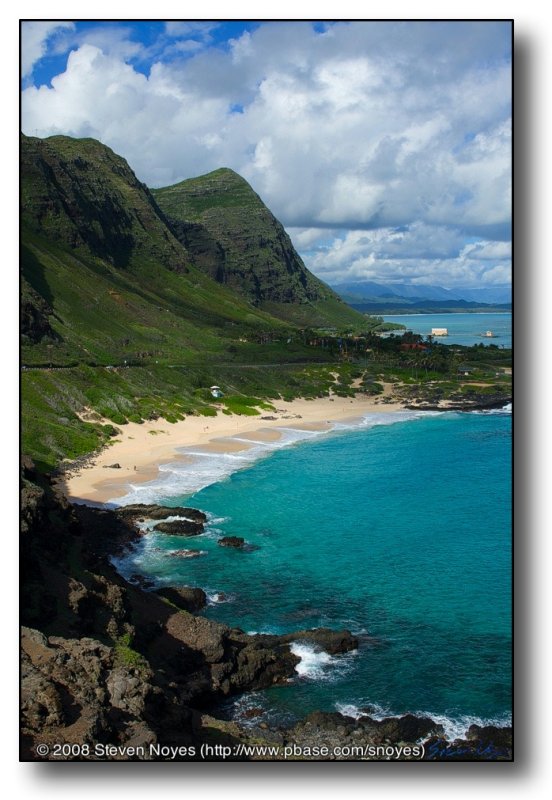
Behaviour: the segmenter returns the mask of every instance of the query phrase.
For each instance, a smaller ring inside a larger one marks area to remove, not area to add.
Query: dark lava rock
[[[130,666],[118,661],[115,650],[91,638],[69,639],[54,636],[48,637],[38,631],[23,627],[22,632],[22,679],[21,683],[23,748],[33,761],[36,757],[35,743],[47,741],[50,745],[54,742],[75,741],[70,737],[79,735],[79,743],[89,744],[110,735],[114,719],[125,718],[125,740],[139,732],[141,737],[152,743],[158,739],[144,719],[145,710],[154,690],[150,682],[153,674],[146,662]],[[54,758],[52,746],[49,754],[39,759],[46,760]]]
[[[143,589],[147,590],[152,588],[156,585],[154,581],[140,574],[131,574],[129,581]]]
[[[133,504],[116,509],[117,514],[124,518],[137,519],[141,517],[149,519],[165,519],[170,516],[175,516],[184,517],[189,520],[204,523],[208,520],[205,513],[197,509],[186,507],[167,507],[155,504]]]
[[[226,536],[219,539],[218,543],[220,546],[236,548],[243,548],[245,544],[245,540],[241,537],[233,536]]]
[[[476,725],[471,725],[468,730],[466,738],[470,741],[477,740],[486,746],[491,745],[497,748],[512,748],[512,727],[498,728],[492,725],[483,727]]]
[[[337,712],[329,712],[315,711],[306,716],[300,724],[306,726],[316,729],[328,731],[334,731],[345,724],[352,725],[356,724],[354,718],[343,715]]]
[[[181,549],[168,552],[169,557],[178,558],[193,558],[200,557],[203,553],[197,550],[184,549]]]
[[[116,469],[121,469],[121,465],[118,463],[113,463],[115,464],[107,465],[103,468]]]
[[[169,600],[175,605],[184,610],[191,612],[200,610],[206,606],[207,601],[207,597],[204,591],[198,587],[184,587],[178,588],[170,587],[166,587],[157,590],[157,594]]]
[[[280,641],[290,643],[300,641],[318,646],[322,650],[330,654],[335,654],[347,652],[357,649],[359,644],[358,639],[346,630],[337,631],[327,628],[319,628],[315,629],[299,631],[294,633],[277,636]]]
[[[372,705],[368,704],[370,705],[363,706],[359,709],[360,713],[364,716],[368,716],[376,712],[376,707]]]
[[[194,536],[200,534],[204,531],[204,526],[202,522],[189,520],[173,520],[171,521],[161,522],[154,526],[155,531],[172,535],[183,536]]]
[[[492,740],[481,739],[477,738],[471,739],[468,731],[468,739],[457,739],[452,743],[441,737],[432,737],[424,741],[425,760],[436,761],[478,761],[491,762],[512,760],[511,733],[511,728],[493,728],[493,726],[486,726],[493,729]],[[505,743],[498,746],[497,741],[502,741]],[[470,730],[479,727],[471,725]]]
[[[264,714],[264,709],[260,707],[255,707],[246,710],[241,714],[241,718],[246,719],[250,719],[259,717]]]
[[[408,714],[398,718],[396,717],[386,718],[374,724],[379,738],[383,741],[392,743],[405,742],[415,742],[424,737],[443,733],[443,729],[441,725],[426,717],[418,717],[411,714]],[[374,719],[369,722],[374,723]],[[362,727],[367,727],[365,723]]]

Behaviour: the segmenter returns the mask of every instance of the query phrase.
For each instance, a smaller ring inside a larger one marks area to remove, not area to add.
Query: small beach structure
[[[214,385],[210,387],[210,389],[212,397],[217,398],[223,397],[223,393],[219,386]]]
[[[432,328],[431,333],[432,336],[448,336],[448,329],[446,328]]]

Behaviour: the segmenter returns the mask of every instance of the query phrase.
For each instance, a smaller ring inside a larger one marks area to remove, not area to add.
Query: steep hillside
[[[280,328],[280,324],[194,267],[184,246],[173,236],[148,189],[139,182],[124,160],[96,141],[57,136],[44,140],[22,137],[22,328],[25,364],[92,362],[110,364],[146,358],[180,360],[196,353],[222,350],[224,337],[235,338],[243,331]]]
[[[21,178],[22,224],[51,240],[74,249],[84,247],[92,254],[121,269],[131,267],[136,259],[150,259],[176,272],[187,272],[189,258],[183,247],[170,233],[147,187],[138,180],[124,159],[94,139],[75,139],[64,136],[54,136],[44,140],[23,136],[21,153]]]
[[[116,432],[111,425],[161,416],[173,421],[191,413],[214,413],[208,388],[212,383],[222,384],[229,393],[268,398],[317,391],[318,381],[300,373],[302,366],[331,359],[329,350],[310,346],[308,334],[300,335],[290,314],[286,323],[278,313],[269,314],[269,302],[259,305],[215,278],[217,259],[226,258],[221,246],[201,223],[184,223],[194,255],[174,233],[149,190],[139,181],[125,161],[99,142],[58,136],[43,140],[21,137],[21,294],[23,451],[34,457],[41,469],[51,469],[65,457],[74,458],[108,441]],[[367,324],[366,319],[331,298],[308,302],[318,282],[301,267],[291,269],[289,284],[305,288],[304,301],[287,304],[296,311],[295,322],[306,328],[338,320],[336,307],[359,327]],[[283,274],[274,261],[274,277],[285,295]],[[284,244],[288,238],[273,221]]]
[[[342,326],[358,324],[362,321],[332,290],[308,271],[296,251],[283,227],[245,180],[230,169],[223,168],[210,173],[169,187],[152,190],[152,194],[170,222],[173,232],[185,246],[195,264],[218,282],[234,289],[257,306],[273,315],[300,326],[325,325]]]

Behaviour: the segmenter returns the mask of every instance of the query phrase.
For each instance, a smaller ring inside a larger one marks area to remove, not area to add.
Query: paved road
[[[207,367],[216,369],[225,368],[244,368],[244,369],[265,367],[268,368],[294,366],[311,366],[335,364],[336,360],[320,361],[312,361],[307,361],[280,362],[268,363],[259,363],[241,364],[233,362],[228,362],[220,363],[212,362],[208,364],[194,363],[189,363],[162,365],[174,369],[178,368]],[[156,366],[150,362],[145,364],[135,365],[121,364],[108,366],[96,364],[66,365],[49,366],[37,365],[21,365],[21,371],[42,371],[51,372],[75,369],[79,366],[86,366],[96,369],[114,370],[127,369],[134,367],[141,367]]]

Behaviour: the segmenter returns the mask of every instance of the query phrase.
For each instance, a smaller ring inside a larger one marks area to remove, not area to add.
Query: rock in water
[[[172,521],[161,522],[154,526],[154,531],[179,536],[193,536],[201,534],[204,530],[204,526],[202,522],[198,522],[190,520],[170,520]]]
[[[142,518],[163,520],[170,516],[184,517],[189,520],[205,523],[207,521],[207,517],[205,513],[197,509],[186,507],[169,507],[156,504],[131,504],[133,505],[124,506],[116,509],[116,513],[120,516],[126,519],[137,519]]]
[[[177,549],[179,550],[169,551],[168,553],[169,557],[178,558],[195,558],[199,557],[205,553],[202,551],[190,549]]]
[[[235,548],[243,548],[245,544],[245,540],[241,537],[233,536],[226,536],[221,538],[217,543],[221,546]]]
[[[277,637],[282,642],[306,642],[315,646],[331,655],[335,654],[348,652],[357,649],[359,644],[358,638],[352,635],[350,631],[346,630],[337,631],[327,628],[318,628],[315,629],[299,631],[291,634],[285,634]]]

